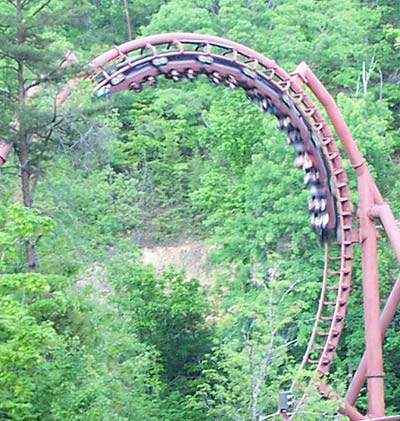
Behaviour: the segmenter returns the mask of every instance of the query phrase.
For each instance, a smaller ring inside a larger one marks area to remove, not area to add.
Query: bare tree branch
[[[16,3],[12,0],[5,0],[14,7],[17,8],[17,7]]]
[[[10,92],[2,89],[0,89],[0,95],[8,98],[9,99],[10,99],[15,102],[19,99],[18,98]]]
[[[46,1],[34,12],[33,13],[30,17],[31,18],[32,18],[42,11],[42,10],[50,4],[52,0],[48,0]]]
[[[0,70],[13,70],[11,71],[16,72],[18,71],[17,67],[14,67],[10,65],[2,65],[1,67],[0,65]]]
[[[375,59],[375,56],[372,56],[368,70],[366,70],[366,65],[365,61],[363,61],[362,66],[362,72],[363,92],[364,96],[366,96],[368,92],[368,85],[371,75],[373,72],[375,68],[377,63]]]

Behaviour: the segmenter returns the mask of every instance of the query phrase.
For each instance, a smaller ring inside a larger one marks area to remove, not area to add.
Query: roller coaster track
[[[370,257],[373,253],[373,244],[369,241],[374,228],[367,227],[371,209],[375,209],[374,218],[380,218],[400,260],[400,236],[393,229],[394,218],[383,201],[365,166],[365,162],[354,145],[351,136],[332,99],[312,72],[303,64],[291,74],[287,73],[273,61],[242,45],[221,38],[199,34],[175,33],[158,35],[136,40],[114,47],[90,63],[90,77],[96,84],[95,93],[101,96],[128,89],[138,93],[147,85],[156,85],[159,75],[177,82],[183,79],[193,80],[204,74],[213,85],[224,85],[231,89],[242,88],[250,100],[256,104],[261,112],[276,116],[278,129],[286,133],[288,145],[293,146],[297,155],[294,162],[295,166],[304,172],[304,185],[310,190],[310,202],[307,210],[311,213],[311,225],[323,242],[325,250],[324,264],[319,303],[312,332],[300,366],[315,370],[321,380],[319,384],[321,392],[326,396],[332,395],[322,380],[328,374],[343,329],[350,292],[353,256],[353,242],[359,242],[359,231],[352,227],[352,210],[348,180],[340,152],[328,125],[308,94],[302,88],[303,83],[308,86],[325,108],[351,162],[359,177],[360,193],[360,216],[362,242],[371,249],[364,252]],[[379,289],[377,295],[373,278],[364,284],[365,306],[375,306],[372,319],[366,318],[366,330],[372,331],[367,338],[367,347],[370,351],[358,372],[358,377],[348,400],[343,403],[342,412],[352,420],[367,419],[351,406],[369,373],[368,384],[372,388],[370,414],[375,420],[396,419],[400,417],[383,418],[383,396],[373,397],[383,389],[381,361],[375,361],[371,356],[373,352],[379,352],[380,343],[370,343],[373,335],[381,337],[387,325],[379,327]],[[400,287],[388,303],[391,318],[400,299]],[[10,145],[0,146],[0,162],[5,160]],[[59,94],[59,102],[63,102],[69,93],[67,87]],[[279,414],[283,419],[290,419],[288,414],[284,412]],[[367,266],[363,277],[368,278],[368,263],[363,262]],[[305,394],[300,403],[306,399]]]
[[[126,89],[140,92],[146,84],[154,85],[161,74],[172,80],[193,79],[204,73],[213,85],[223,84],[232,89],[243,88],[251,102],[256,103],[262,113],[268,112],[276,117],[278,129],[286,133],[288,144],[293,146],[297,154],[294,165],[304,171],[304,183],[310,190],[309,210],[312,214],[311,224],[325,243],[325,266],[318,311],[311,337],[301,366],[312,366],[321,378],[328,373],[343,327],[350,290],[352,262],[352,214],[347,177],[339,151],[328,126],[308,95],[298,86],[294,77],[284,71],[274,62],[243,46],[220,38],[188,34],[171,34],[150,37],[117,47],[92,62],[97,83],[96,92],[100,96]]]

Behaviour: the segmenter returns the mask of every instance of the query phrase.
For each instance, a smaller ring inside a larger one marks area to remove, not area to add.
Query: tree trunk
[[[18,62],[18,80],[19,108],[17,114],[17,120],[16,124],[19,135],[19,156],[22,194],[24,206],[31,209],[33,202],[33,198],[30,185],[31,170],[29,163],[29,155],[28,136],[24,126],[22,113],[24,112],[24,107],[26,100],[24,73],[24,62],[22,58]],[[25,33],[22,15],[23,4],[21,0],[17,0],[18,43],[19,45],[23,45],[25,42]],[[25,244],[27,260],[28,272],[36,272],[36,257],[33,243],[27,240]]]
[[[130,20],[130,16],[129,9],[128,0],[124,0],[124,6],[126,18],[127,27],[128,37],[128,41],[132,40],[132,33]]]
[[[21,182],[23,201],[25,207],[31,208],[33,203],[33,198],[31,190],[30,182],[31,172],[29,164],[28,155],[28,148],[27,135],[23,133],[20,126],[20,153],[19,155],[21,171]],[[36,255],[34,249],[34,245],[29,241],[25,242],[26,251],[28,268],[28,272],[36,272]]]

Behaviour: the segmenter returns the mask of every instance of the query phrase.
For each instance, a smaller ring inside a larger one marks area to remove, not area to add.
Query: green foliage
[[[135,98],[128,115],[129,119],[125,124],[127,135],[120,147],[120,153],[125,159],[118,164],[129,168],[138,179],[139,206],[141,210],[139,230],[142,236],[155,240],[176,238],[187,233],[193,232],[192,219],[195,215],[188,199],[190,192],[198,186],[201,175],[205,173],[203,150],[197,139],[204,129],[204,121],[203,110],[208,107],[209,102],[208,95],[213,93],[209,86],[202,84],[198,88],[185,83],[188,92],[172,87],[168,84],[162,85],[165,89],[144,92],[143,96]]]
[[[25,266],[24,257],[25,259],[23,247],[28,240],[34,243],[38,242],[42,237],[50,236],[55,230],[55,221],[49,217],[35,209],[25,207],[18,204],[12,204],[7,207],[1,206],[0,211],[1,217],[0,246],[0,269],[4,272],[10,272],[19,271]]]
[[[48,179],[42,183],[38,192],[38,206],[42,206],[51,217],[59,222],[53,236],[45,239],[39,246],[42,253],[41,266],[48,271],[65,274],[74,273],[82,263],[91,261],[95,256],[104,258],[116,248],[119,240],[130,233],[137,223],[137,201],[136,180],[128,174],[118,173],[108,166],[89,174],[84,170],[74,170],[74,176],[71,180],[71,163],[60,159],[48,168]],[[53,249],[60,250],[57,254],[50,253]]]
[[[2,138],[11,141],[18,140],[18,136],[10,130],[17,113],[21,122],[20,127],[24,133],[37,133],[38,126],[42,133],[49,129],[50,123],[54,116],[54,88],[65,76],[65,70],[60,66],[64,59],[66,53],[71,45],[61,31],[56,31],[56,27],[68,21],[70,17],[68,11],[72,10],[72,1],[60,1],[56,0],[46,1],[31,0],[23,2],[15,1],[4,2],[0,12],[0,18],[3,23],[0,32],[0,84],[1,88],[0,103],[7,111],[6,118],[1,120],[0,131]],[[41,85],[46,87],[41,107],[31,106],[21,100],[21,82],[24,86],[24,95],[29,88]],[[53,85],[52,95],[49,96],[49,84],[50,80]],[[40,33],[36,29],[40,27]]]
[[[102,310],[99,305],[62,288],[66,278],[48,277],[36,274],[20,274],[16,275],[3,275],[0,280],[2,314],[0,323],[1,347],[0,372],[2,397],[0,407],[3,416],[7,419],[51,420],[58,419],[89,420],[129,420],[131,416],[152,419],[156,406],[156,400],[159,388],[157,368],[154,364],[154,354],[131,333],[124,331],[122,321],[111,308]],[[98,325],[102,326],[102,331],[96,331]]]
[[[143,35],[148,35],[165,32],[194,32],[211,34],[215,32],[215,25],[206,4],[212,2],[204,1],[172,0],[160,7],[159,11],[152,18],[150,22],[146,27],[142,28]]]
[[[204,406],[210,419],[229,419],[256,420],[273,416],[276,412],[276,396],[279,389],[288,389],[293,379],[294,361],[290,355],[295,341],[292,321],[300,316],[305,307],[305,303],[295,298],[295,284],[291,285],[281,271],[277,270],[270,274],[270,279],[255,278],[247,284],[246,289],[239,289],[231,286],[220,298],[224,310],[220,315],[212,352],[205,360],[203,369],[204,381],[199,385],[196,399],[190,400],[193,407]],[[310,387],[309,392],[310,398],[309,403],[299,410],[298,416],[313,420],[320,419],[322,413],[327,420],[337,411],[337,403],[333,402],[323,408],[318,402],[318,392]],[[302,382],[298,369],[296,374],[298,385]],[[303,392],[298,390],[299,395],[296,399],[300,398]],[[296,299],[296,305],[292,304]]]
[[[248,45],[277,61],[289,71],[293,70],[301,61],[305,61],[318,71],[320,78],[330,86],[354,87],[361,70],[361,62],[367,48],[365,40],[368,26],[376,23],[380,16],[373,10],[363,11],[358,1],[321,1],[309,0],[300,2],[289,0],[278,2],[270,2],[266,5],[264,1],[242,2],[226,0],[220,2],[220,8],[219,16],[221,24],[221,31],[226,37]]]
[[[121,267],[118,268],[118,276],[115,282],[118,304],[125,317],[129,318],[131,329],[137,333],[141,341],[154,346],[159,353],[164,369],[164,374],[168,381],[174,382],[178,388],[181,381],[198,375],[198,363],[209,348],[209,337],[211,327],[205,321],[205,315],[210,308],[197,280],[184,280],[184,273],[176,273],[172,270],[163,273],[160,277],[156,276],[152,268],[140,266],[126,266],[121,274]]]
[[[353,136],[358,141],[358,145],[362,154],[367,160],[370,168],[372,168],[378,182],[381,180],[387,180],[390,169],[390,158],[394,153],[398,147],[398,143],[390,130],[390,126],[392,122],[392,117],[386,103],[382,101],[373,101],[367,98],[349,98],[342,94],[338,96],[338,104],[342,112],[345,117]]]
[[[262,116],[247,102],[243,92],[211,87],[208,83],[159,82],[156,90],[148,89],[136,96],[129,92],[100,102],[92,98],[92,87],[83,81],[63,108],[54,109],[54,98],[65,80],[77,72],[60,68],[65,53],[71,46],[82,64],[127,38],[126,10],[135,36],[156,33],[186,31],[221,35],[260,51],[290,71],[305,60],[336,96],[341,110],[384,195],[395,210],[400,206],[399,163],[399,18],[397,1],[250,1],[215,0],[127,1],[127,11],[122,0],[92,0],[77,2],[24,0],[21,20],[16,12],[17,1],[2,2],[0,17],[0,97],[3,115],[0,131],[2,141],[26,140],[29,158],[13,159],[0,169],[2,173],[0,215],[0,271],[0,312],[0,418],[16,420],[208,420],[261,419],[275,416],[277,389],[289,387],[295,377],[310,396],[305,406],[295,412],[293,419],[317,420],[334,418],[338,403],[321,401],[318,393],[304,380],[314,377],[297,369],[307,342],[318,299],[323,256],[315,235],[311,232],[306,210],[308,194],[302,187],[301,173],[292,167],[294,154],[274,127],[273,118]],[[202,289],[198,282],[170,269],[158,276],[152,268],[142,266],[137,245],[163,243],[188,237],[206,237],[213,245],[211,262],[217,270],[214,293]],[[357,366],[363,342],[362,296],[358,255],[355,260],[354,285],[346,328],[333,367],[340,375],[331,381],[342,392],[349,375]],[[387,411],[398,411],[398,319],[393,320],[385,347]],[[380,254],[382,296],[386,296],[397,275],[398,265],[386,242],[381,241]],[[40,274],[24,274],[26,244],[34,246]],[[26,195],[17,184],[28,169],[34,206],[22,206]],[[18,93],[37,83],[39,88],[30,99],[21,101]],[[362,80],[363,63],[369,76],[368,83]],[[18,65],[24,65],[23,80],[18,79]],[[365,410],[366,397],[362,395],[358,403]],[[355,192],[355,177],[350,173],[351,185]],[[17,142],[14,149],[20,155],[22,146]]]

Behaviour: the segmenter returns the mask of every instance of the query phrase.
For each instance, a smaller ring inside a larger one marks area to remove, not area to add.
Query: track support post
[[[384,393],[384,381],[382,347],[382,331],[380,321],[380,302],[377,255],[377,232],[373,212],[376,206],[384,203],[361,154],[333,98],[308,66],[303,61],[292,74],[294,80],[301,84],[306,84],[316,96],[325,109],[334,126],[336,132],[353,167],[357,173],[358,183],[360,227],[360,237],[362,249],[363,296],[364,302],[365,335],[366,347],[366,372],[368,392],[368,407],[370,418],[383,417],[385,412]],[[389,239],[398,245],[398,239],[394,233]],[[393,226],[391,213],[387,218]],[[360,419],[349,415],[352,420]],[[349,403],[353,403],[354,399]]]
[[[314,228],[326,233],[339,225],[340,255],[329,256],[327,242],[323,286],[319,307],[313,331],[302,365],[315,364],[319,377],[318,387],[323,397],[341,401],[321,379],[327,374],[342,331],[349,295],[351,279],[352,246],[354,242],[361,243],[366,352],[354,377],[340,411],[352,420],[389,421],[400,420],[400,415],[385,417],[384,382],[382,347],[383,336],[400,303],[400,275],[380,316],[380,298],[378,272],[376,219],[380,219],[399,261],[400,257],[400,231],[395,218],[389,207],[384,201],[348,128],[333,98],[308,66],[303,61],[290,76],[273,61],[246,47],[221,38],[200,34],[174,33],[156,35],[117,46],[93,60],[89,66],[92,78],[97,80],[96,92],[99,96],[125,89],[141,92],[143,84],[154,84],[158,76],[163,75],[176,81],[185,77],[192,80],[199,74],[205,74],[213,84],[223,83],[232,89],[244,87],[249,98],[258,105],[261,111],[273,114],[278,118],[279,129],[287,132],[288,142],[294,146],[298,154],[296,166],[306,172],[305,184],[321,183],[309,210],[314,212],[312,223]],[[306,84],[325,109],[357,175],[358,185],[360,230],[353,229],[351,200],[346,173],[341,156],[327,123],[306,93],[300,88]],[[288,421],[293,397],[290,391],[280,391],[277,415]],[[368,390],[368,416],[361,415],[353,405],[366,379]],[[63,103],[80,78],[90,76],[85,73],[69,81],[58,94],[56,100],[57,106]],[[337,291],[336,301],[326,300],[328,274],[340,280],[333,288]],[[5,163],[12,145],[0,140],[0,165]],[[62,66],[77,63],[73,53],[68,52]],[[330,329],[317,330],[320,321],[330,321]],[[323,309],[334,304],[334,310],[329,317],[323,313]],[[328,262],[335,260],[336,271],[328,270]],[[319,350],[319,359],[309,358],[311,352]],[[324,346],[315,343],[315,337],[324,338]],[[336,191],[337,212],[332,192],[334,187]],[[323,150],[318,151],[318,140]],[[297,407],[303,404],[305,394]],[[150,55],[144,54],[144,50],[151,51]],[[333,186],[328,188],[329,178]],[[108,70],[111,65],[116,69]],[[311,133],[317,137],[316,142]]]
[[[385,415],[383,359],[382,352],[382,335],[380,323],[380,297],[378,276],[377,245],[378,234],[375,225],[375,221],[370,215],[369,209],[374,206],[373,183],[365,167],[363,173],[358,176],[359,209],[360,227],[360,236],[362,251],[362,268],[365,334],[367,369],[368,411],[371,417],[381,417]]]

